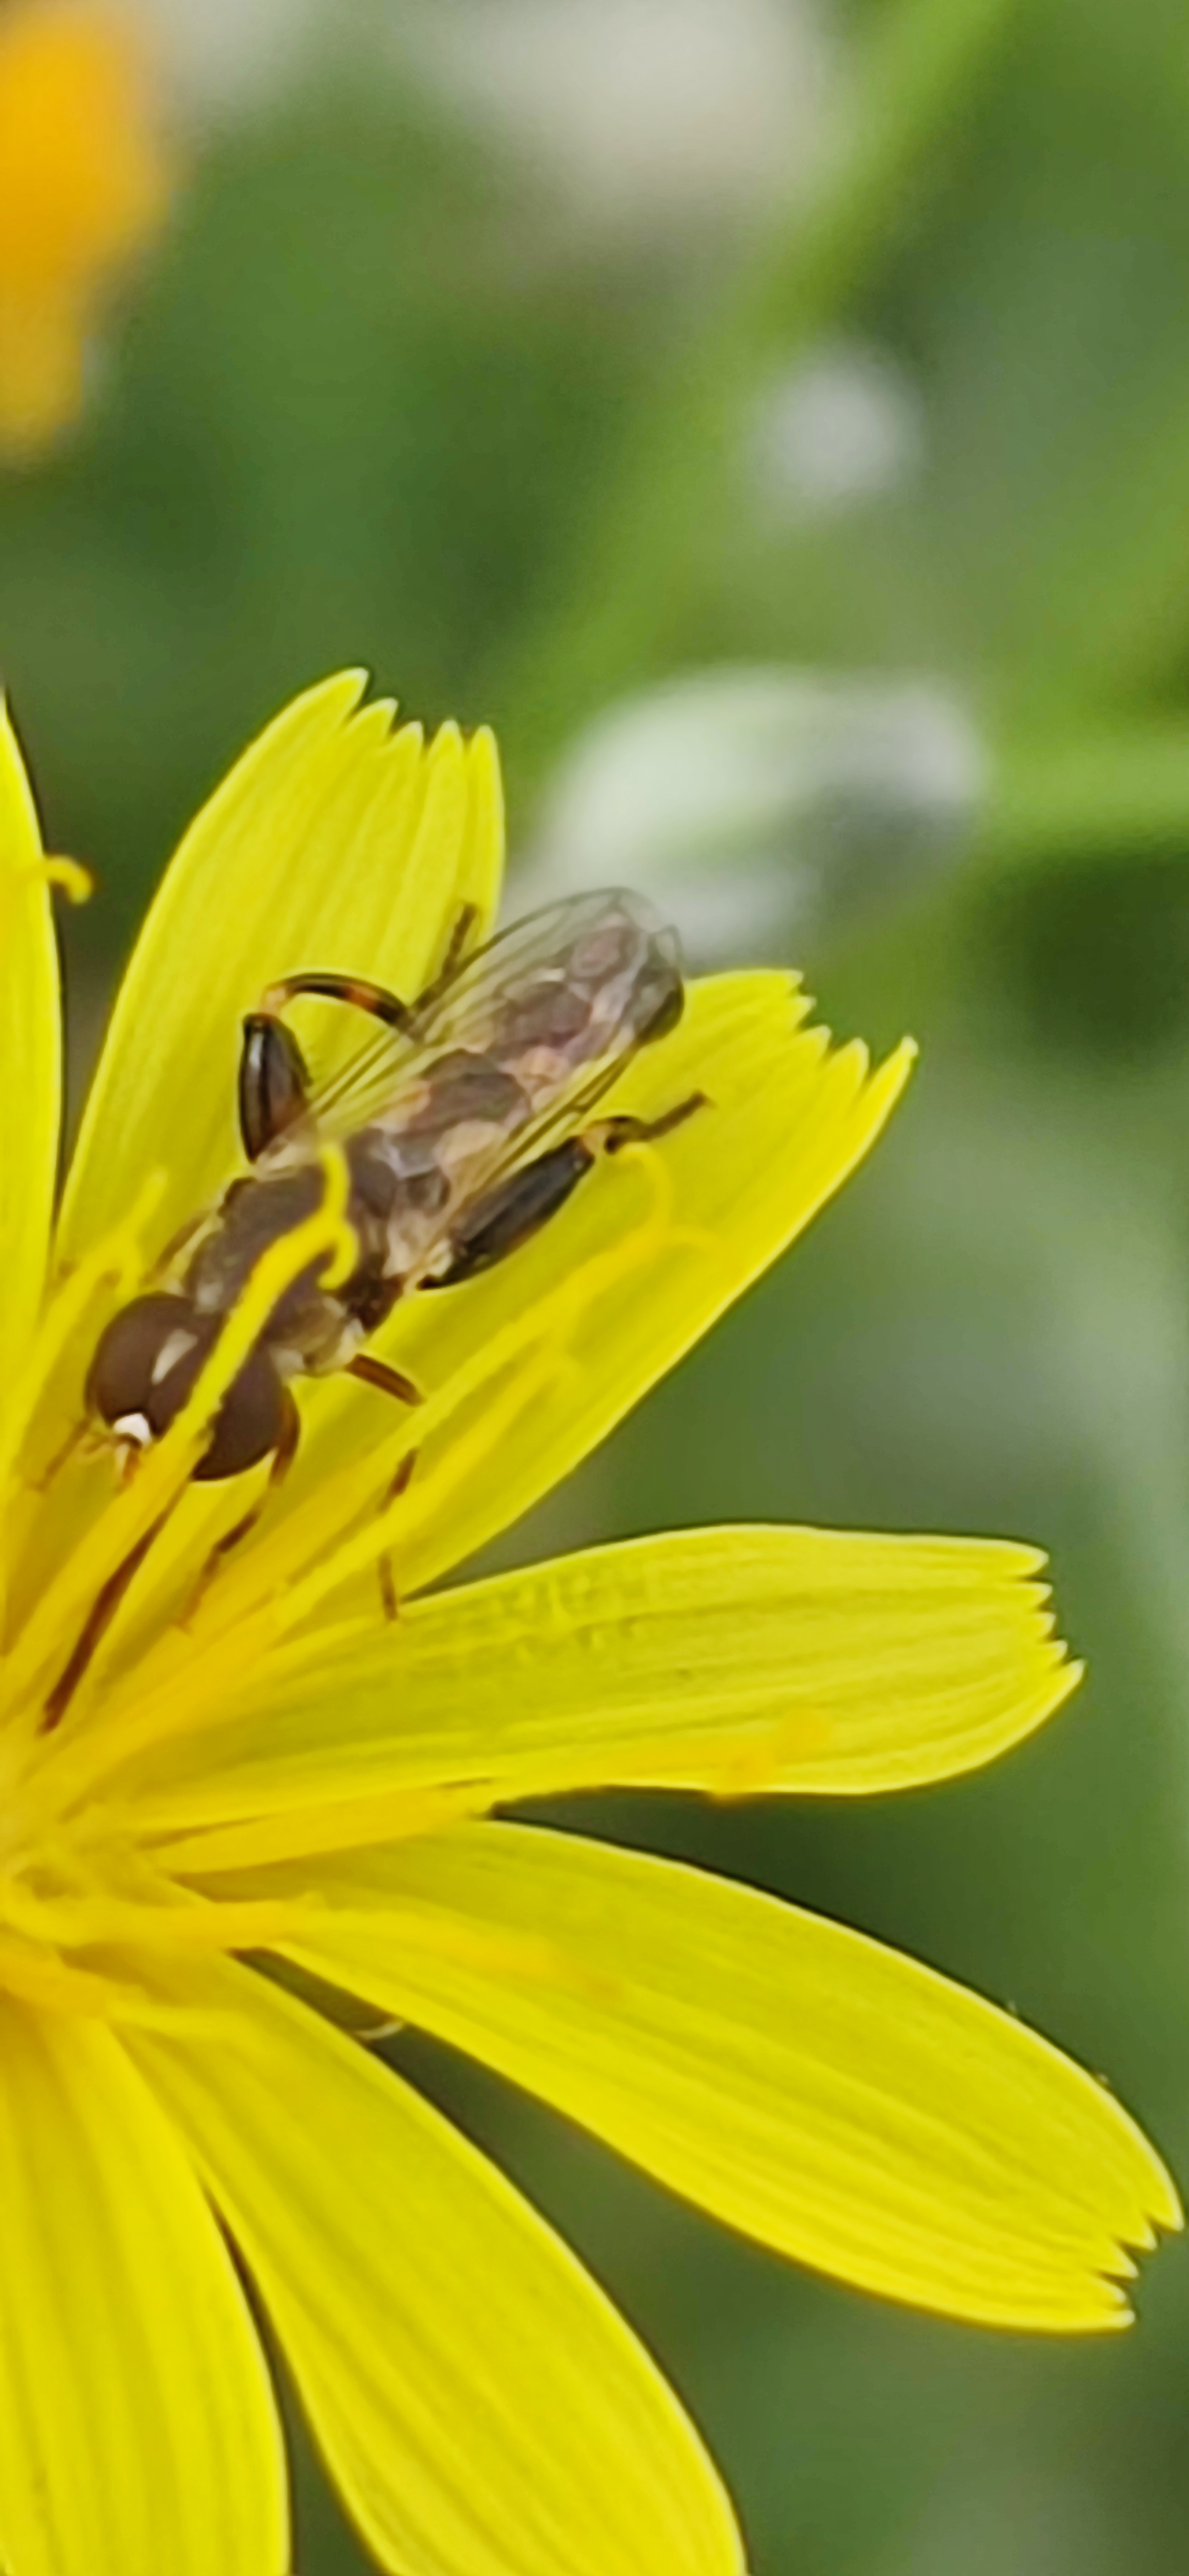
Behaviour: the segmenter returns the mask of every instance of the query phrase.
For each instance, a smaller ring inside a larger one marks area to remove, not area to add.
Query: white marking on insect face
[[[138,1449],[146,1447],[150,1444],[153,1436],[150,1422],[144,1413],[136,1412],[119,1417],[110,1427],[117,1441],[129,1443]]]

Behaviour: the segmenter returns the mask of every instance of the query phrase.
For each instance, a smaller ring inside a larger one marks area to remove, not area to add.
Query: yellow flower
[[[702,1086],[713,1106],[657,1146],[620,1155],[512,1260],[446,1296],[411,1299],[380,1337],[427,1393],[415,1416],[343,1378],[302,1387],[303,1439],[293,1476],[190,1613],[195,1574],[255,1483],[187,1484],[214,1407],[286,1276],[337,1235],[331,1204],[256,1272],[185,1413],[120,1491],[109,1458],[67,1446],[95,1338],[168,1238],[232,1173],[239,1016],[278,973],[305,966],[362,970],[413,992],[431,976],[461,901],[493,911],[502,845],[494,747],[391,725],[350,674],[299,699],[244,757],[187,836],[151,913],[115,1013],[51,1245],[58,1102],[58,1000],[47,865],[11,732],[0,765],[0,1076],[10,1121],[0,1184],[5,1650],[0,1672],[0,2560],[12,2576],[272,2576],[289,2567],[280,2436],[270,2382],[225,2231],[283,2350],[328,2467],[377,2562],[410,2576],[731,2576],[741,2545],[719,2480],[664,2380],[589,2277],[483,2156],[350,2033],[387,2016],[439,2035],[578,2120],[671,2187],[762,2242],[871,2290],[979,2321],[1073,2331],[1123,2323],[1129,2255],[1179,2218],[1173,2186],[1135,2126],[1103,2088],[1008,2016],[860,1935],[695,1869],[491,1813],[542,1794],[617,1782],[737,1793],[895,1789],[979,1765],[1042,1721],[1077,1678],[1050,1637],[1035,1552],[1006,1544],[741,1526],[637,1541],[426,1596],[426,1587],[561,1478],[800,1230],[869,1148],[906,1079],[907,1049],[873,1075],[859,1046],[833,1052],[782,974],[734,974],[694,986],[682,1026],[630,1067],[617,1098],[647,1114]],[[161,1523],[103,1636],[92,1615],[105,1583]],[[384,1619],[376,1562],[393,1560],[402,1615]]]
[[[150,120],[143,46],[126,14],[97,6],[59,6],[31,0],[0,15],[0,444],[16,453],[33,452],[74,417],[80,406],[92,313],[108,277],[157,227],[167,199],[166,167]]]

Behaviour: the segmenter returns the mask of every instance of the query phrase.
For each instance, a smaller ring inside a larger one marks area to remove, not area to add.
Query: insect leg
[[[421,1391],[411,1379],[369,1353],[357,1353],[343,1371],[408,1405],[419,1405],[424,1399]],[[385,1549],[378,1554],[377,1567],[383,1611],[387,1620],[396,1621],[399,1606],[391,1550]],[[412,1450],[402,1458],[381,1502],[381,1512],[406,1489],[416,1464],[417,1450]]]
[[[463,960],[478,916],[478,908],[474,903],[468,902],[461,905],[451,930],[441,965],[429,984],[417,995],[417,1011],[423,1010],[427,1003],[434,1001],[451,982]]]
[[[406,1004],[388,989],[369,980],[338,973],[310,971],[283,978],[267,988],[256,1011],[245,1017],[239,1077],[239,1113],[241,1136],[248,1159],[254,1162],[270,1143],[305,1114],[309,1099],[310,1077],[299,1043],[279,1016],[288,1002],[303,995],[343,1002],[403,1033],[413,1027],[413,1016]]]
[[[274,1017],[293,999],[304,996],[336,1000],[365,1012],[398,1031],[409,1032],[415,1017],[409,1006],[398,996],[378,983],[342,973],[311,971],[286,977],[269,986],[261,998],[259,1015]]]
[[[225,1558],[256,1526],[272,1496],[284,1480],[295,1459],[300,1433],[300,1414],[291,1388],[285,1387],[280,1435],[270,1459],[268,1477],[249,1510],[216,1541],[202,1567],[179,1624],[188,1626]]]
[[[372,1355],[360,1352],[356,1354],[346,1365],[344,1372],[408,1405],[418,1406],[424,1399],[421,1391],[410,1378]]]
[[[399,1599],[391,1550],[387,1548],[381,1551],[377,1559],[377,1568],[383,1612],[387,1621],[395,1622],[399,1615]],[[416,1465],[418,1452],[414,1450],[407,1453],[401,1460],[382,1499],[381,1513],[407,1489]]]
[[[447,1270],[420,1283],[427,1288],[455,1285],[498,1262],[535,1234],[563,1204],[596,1160],[597,1150],[580,1135],[571,1137],[520,1169],[475,1202],[460,1218],[450,1235],[451,1259]]]
[[[707,1095],[699,1091],[691,1094],[654,1120],[645,1120],[629,1115],[611,1116],[587,1132],[590,1137],[599,1141],[607,1153],[612,1154],[631,1144],[653,1142],[671,1133],[699,1109],[710,1105]]]
[[[607,1117],[552,1148],[492,1189],[461,1217],[451,1234],[452,1257],[447,1270],[420,1283],[427,1288],[457,1284],[494,1264],[532,1237],[563,1205],[602,1152],[613,1153],[633,1143],[648,1143],[668,1134],[706,1102],[706,1094],[692,1094],[658,1118],[650,1121],[627,1115]]]
[[[256,1011],[245,1018],[239,1080],[239,1111],[241,1134],[248,1160],[255,1161],[271,1142],[306,1113],[311,1081],[299,1043],[279,1015],[287,1003],[303,995],[338,1001],[362,1011],[403,1034],[414,1027],[414,1017],[406,1002],[386,988],[369,980],[332,972],[310,971],[284,978],[267,988]]]
[[[180,1269],[183,1256],[208,1228],[209,1216],[201,1215],[189,1219],[170,1236],[154,1258],[146,1274],[147,1278],[157,1281]],[[241,1133],[243,1126],[243,1118],[241,1109]],[[241,1084],[243,1071],[241,1058]]]

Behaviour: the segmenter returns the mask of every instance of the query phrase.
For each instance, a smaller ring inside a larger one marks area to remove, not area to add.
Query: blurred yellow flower
[[[18,454],[34,452],[77,415],[82,399],[86,355],[97,308],[109,277],[160,223],[167,197],[167,164],[155,130],[143,42],[127,16],[99,5],[54,5],[54,0],[27,0],[0,13],[0,448]]]
[[[1035,1551],[1009,1544],[740,1526],[647,1538],[435,1593],[426,1588],[564,1476],[807,1223],[871,1146],[904,1083],[909,1049],[872,1074],[861,1046],[834,1051],[783,974],[733,974],[694,985],[682,1025],[634,1061],[613,1097],[646,1116],[700,1085],[713,1109],[599,1174],[513,1259],[445,1296],[410,1298],[376,1339],[426,1391],[415,1416],[342,1378],[301,1385],[303,1437],[293,1475],[193,1608],[194,1576],[254,1485],[189,1482],[220,1396],[287,1276],[335,1237],[329,1207],[255,1273],[185,1411],[119,1492],[107,1458],[68,1444],[96,1336],[177,1230],[233,1172],[239,1017],[277,973],[313,964],[425,987],[463,902],[490,920],[502,865],[499,781],[491,739],[392,727],[350,674],[299,699],[245,756],[188,834],[156,899],[115,1011],[53,1239],[59,1052],[56,951],[32,801],[11,731],[0,740],[0,1080],[14,1116],[0,1179],[4,1649],[0,1667],[0,2562],[14,2576],[282,2576],[290,2563],[278,2409],[228,2238],[283,2349],[322,2454],[371,2552],[396,2576],[739,2576],[742,2543],[714,2468],[662,2376],[583,2268],[478,2151],[351,2033],[388,2017],[439,2035],[585,2125],[663,2182],[756,2239],[868,2289],[977,2321],[1074,2332],[1124,2323],[1129,2256],[1180,2215],[1160,2161],[1109,2093],[1014,2019],[861,1935],[699,1870],[493,1811],[605,1783],[735,1794],[893,1790],[979,1765],[1041,1723],[1077,1679],[1051,1635]],[[95,1615],[111,1577],[139,1549],[139,1570],[106,1628]],[[384,1619],[375,1567],[394,1563],[402,1615]]]

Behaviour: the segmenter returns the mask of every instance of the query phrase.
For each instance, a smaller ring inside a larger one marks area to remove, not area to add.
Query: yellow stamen
[[[444,1831],[457,1822],[483,1816],[498,1804],[590,1788],[590,1758],[579,1748],[568,1761],[554,1749],[536,1769],[526,1760],[515,1771],[438,1789],[409,1788],[336,1803],[307,1805],[233,1824],[207,1826],[159,1845],[162,1864],[190,1879],[365,1848]],[[819,1747],[826,1730],[823,1719],[810,1710],[782,1719],[739,1720],[735,1738],[720,1752],[695,1728],[685,1738],[670,1732],[613,1754],[602,1753],[604,1779],[619,1787],[696,1786],[700,1793],[727,1800],[757,1794],[787,1779],[791,1767]],[[152,1800],[117,1812],[120,1827],[153,1832]]]
[[[255,1267],[199,1375],[192,1394],[157,1447],[146,1458],[134,1482],[117,1496],[45,1591],[3,1668],[4,1706],[11,1713],[23,1708],[37,1727],[36,1693],[67,1660],[75,1639],[103,1588],[176,1501],[204,1448],[221,1403],[286,1289],[323,1251],[346,1259],[344,1236],[355,1239],[333,1206],[322,1208],[267,1249]]]
[[[67,1966],[52,1950],[0,1929],[0,1987],[41,2008],[110,2017],[125,1990],[101,1972]]]
[[[297,1935],[305,1909],[298,1901],[246,1901],[234,1904],[179,1901],[176,1891],[162,1891],[162,1900],[150,1904],[103,1891],[83,1897],[69,1893],[40,1895],[12,1879],[0,1878],[0,1914],[14,1931],[53,1950],[101,1947],[126,1942],[153,1947],[229,1951],[264,1945]]]
[[[339,1144],[331,1142],[323,1146],[319,1155],[325,1186],[323,1209],[326,1219],[336,1229],[337,1241],[333,1260],[321,1273],[320,1285],[330,1291],[343,1284],[357,1266],[359,1258],[358,1240],[346,1217],[350,1191],[350,1173],[345,1154]]]
[[[493,1801],[489,1782],[450,1789],[409,1790],[339,1802],[333,1808],[301,1809],[195,1832],[160,1846],[161,1861],[173,1872],[194,1879],[298,1859],[315,1849],[320,1853],[354,1850],[446,1831],[450,1826],[485,1814]]]
[[[0,1437],[0,1491],[6,1475],[20,1456],[28,1432],[45,1391],[51,1387],[67,1354],[82,1339],[89,1308],[102,1290],[113,1292],[118,1303],[135,1292],[146,1273],[142,1247],[144,1232],[165,1188],[165,1174],[159,1171],[149,1175],[126,1221],[101,1239],[63,1280],[54,1294],[38,1328],[27,1366],[6,1410],[6,1417]]]
[[[721,1253],[715,1237],[669,1225],[665,1182],[657,1179],[658,1157],[647,1147],[631,1158],[648,1177],[650,1216],[569,1277],[541,1315],[532,1309],[514,1318],[366,1460],[364,1491],[358,1462],[329,1480],[212,1593],[213,1621],[201,1613],[192,1636],[165,1638],[141,1663],[137,1695],[85,1737],[69,1722],[45,1763],[57,1801],[73,1803],[133,1756],[189,1732],[204,1720],[216,1724],[228,1690],[285,1634],[309,1618],[322,1601],[376,1561],[417,1523],[416,1483],[338,1545],[339,1534],[374,1494],[385,1492],[400,1461],[452,1422],[465,1403],[475,1417],[456,1433],[435,1475],[426,1508],[439,1509],[446,1475],[452,1488],[475,1475],[521,1413],[577,1362],[569,1346],[593,1303],[661,1249],[694,1248],[713,1257]],[[542,1344],[533,1366],[525,1368],[522,1355],[536,1339]],[[508,1369],[514,1372],[501,1399],[489,1392]]]
[[[275,1627],[289,1628],[309,1610],[310,1595],[295,1612],[296,1582],[304,1566],[337,1569],[331,1582],[321,1581],[318,1598],[381,1552],[391,1531],[406,1538],[429,1512],[438,1513],[443,1494],[463,1486],[492,1456],[520,1414],[572,1368],[581,1366],[572,1349],[591,1310],[635,1268],[646,1266],[658,1251],[685,1248],[720,1259],[723,1251],[712,1234],[668,1224],[668,1176],[652,1148],[630,1148],[632,1162],[646,1177],[652,1204],[646,1221],[627,1228],[620,1239],[569,1275],[542,1309],[530,1307],[511,1320],[385,1441],[332,1476],[237,1568],[231,1568],[196,1622],[194,1651],[257,1609],[268,1606]],[[388,1488],[403,1459],[413,1450],[421,1453],[470,1405],[475,1419],[435,1465],[419,1491],[417,1479],[386,1513],[345,1544],[354,1552],[344,1571],[337,1540]],[[502,1376],[521,1365],[502,1399],[494,1393]],[[522,1355],[539,1343],[534,1365],[525,1369]],[[146,1662],[142,1677],[155,1687],[158,1672]]]

